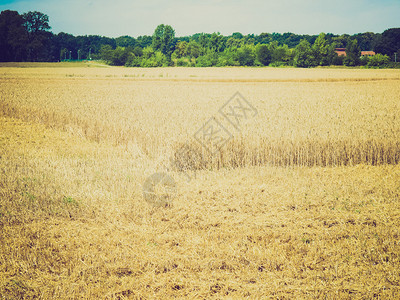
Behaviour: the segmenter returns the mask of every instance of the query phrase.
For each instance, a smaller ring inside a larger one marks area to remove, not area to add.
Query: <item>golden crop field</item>
[[[109,67],[93,62],[85,64],[3,64],[0,68],[0,299],[82,299],[214,298],[333,299],[399,299],[400,290],[400,70],[389,70],[318,68],[314,69],[272,68],[160,68],[150,69]],[[167,205],[154,205],[145,198],[144,183],[155,173],[167,173],[174,181],[175,192],[155,190],[156,198],[166,192]],[[204,126],[213,123],[211,131],[230,138],[206,143]],[[228,115],[224,108],[231,108],[232,115]],[[209,151],[211,146],[218,146],[216,151]],[[243,98],[233,97],[238,91]]]

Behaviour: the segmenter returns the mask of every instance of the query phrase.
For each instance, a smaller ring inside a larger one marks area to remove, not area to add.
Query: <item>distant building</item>
[[[361,51],[361,56],[374,56],[376,53],[373,51]]]
[[[346,48],[335,48],[335,52],[336,52],[338,56],[346,56]],[[374,56],[376,53],[373,51],[361,51],[361,56]]]
[[[346,48],[335,48],[335,52],[336,52],[338,56],[346,56]]]

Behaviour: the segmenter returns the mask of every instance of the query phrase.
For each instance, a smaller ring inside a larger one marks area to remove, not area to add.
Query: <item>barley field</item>
[[[247,299],[399,299],[400,293],[400,70],[386,70],[325,68],[308,69],[276,68],[160,68],[149,69],[109,67],[96,62],[84,63],[0,64],[0,299],[161,299],[176,298],[207,299],[212,298]],[[174,193],[156,191],[156,196],[167,193],[168,201],[159,206],[147,200],[143,185],[155,173],[168,174],[174,181]],[[213,130],[225,134],[226,140],[202,140],[207,122],[214,122]],[[223,107],[234,109],[235,113],[228,116]]]

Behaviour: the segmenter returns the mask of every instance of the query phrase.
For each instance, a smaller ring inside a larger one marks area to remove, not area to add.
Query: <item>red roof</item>
[[[336,48],[335,51],[336,52],[338,56],[346,56],[346,52],[345,50],[347,49],[343,48]]]
[[[361,56],[374,56],[376,53],[373,51],[361,51]]]
[[[346,56],[346,49],[344,48],[335,48],[335,52],[336,52],[338,56]],[[361,56],[374,56],[376,53],[373,51],[361,51]]]

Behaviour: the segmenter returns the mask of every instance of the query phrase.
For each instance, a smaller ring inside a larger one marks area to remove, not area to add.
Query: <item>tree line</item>
[[[16,11],[7,10],[0,12],[0,61],[49,61],[101,59],[111,65],[120,65],[136,67],[191,66],[202,67],[221,66],[284,66],[309,67],[335,65],[381,67],[400,66],[392,61],[400,59],[400,28],[392,28],[380,33],[369,32],[352,35],[338,35],[322,33],[318,35],[300,35],[292,33],[268,33],[244,35],[238,32],[226,37],[218,33],[198,33],[190,36],[176,37],[174,29],[169,25],[160,24],[151,36],[146,35],[135,38],[130,36],[123,36],[112,38],[96,35],[75,36],[62,32],[54,35],[50,30],[49,17],[41,12],[28,12],[21,15]],[[378,54],[371,57],[361,57],[361,50],[373,50]],[[337,56],[335,48],[346,48],[346,56]]]

